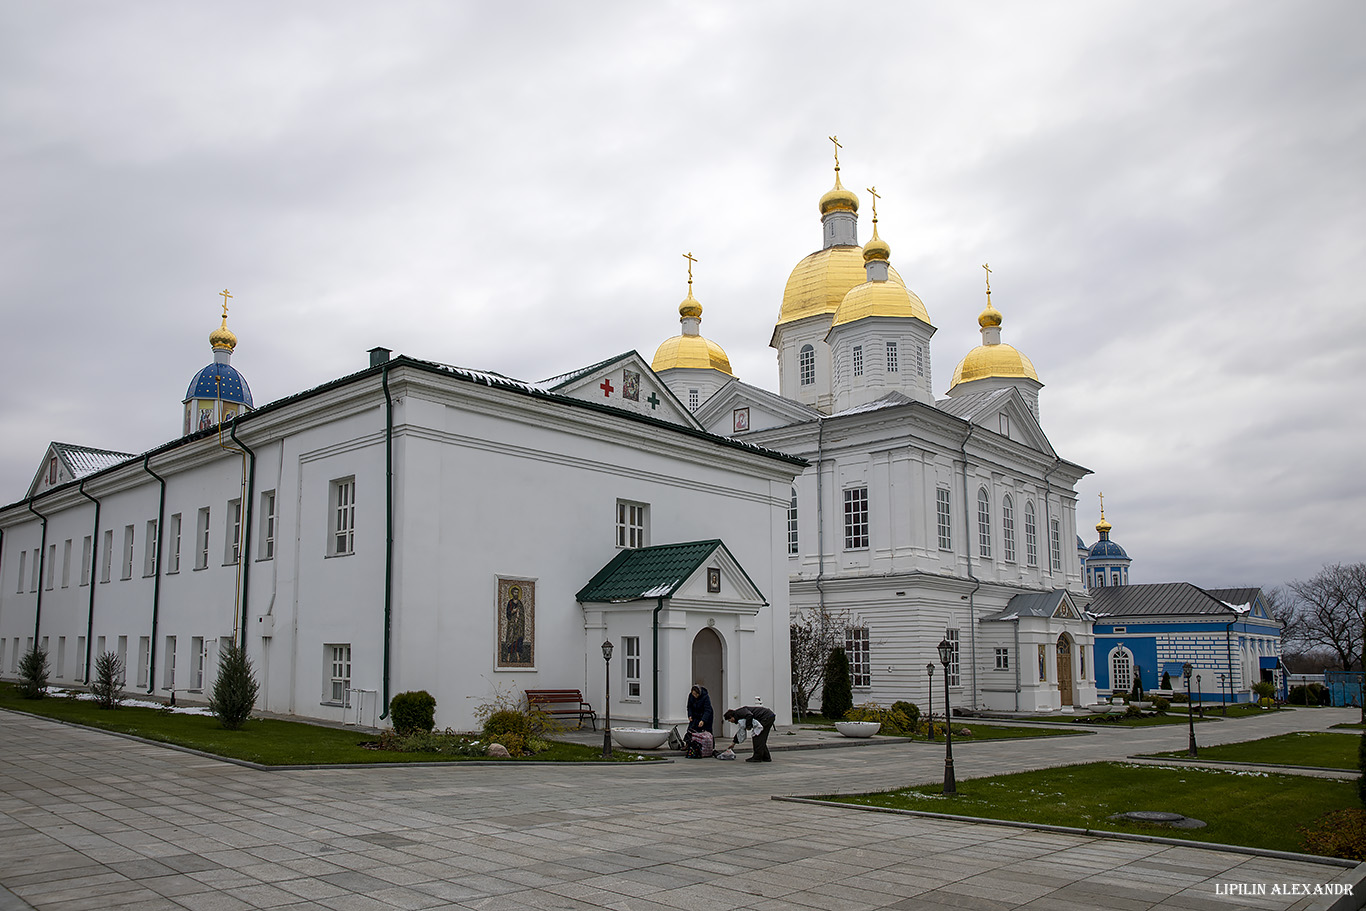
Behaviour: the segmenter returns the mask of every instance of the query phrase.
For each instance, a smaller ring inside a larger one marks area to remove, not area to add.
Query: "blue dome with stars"
[[[247,382],[237,370],[227,363],[214,362],[208,365],[198,372],[189,385],[185,399],[214,399],[241,404],[250,408],[254,407],[251,393]]]
[[[1088,554],[1088,559],[1117,559],[1126,560],[1130,559],[1124,549],[1117,543],[1106,538],[1103,538],[1090,547]]]

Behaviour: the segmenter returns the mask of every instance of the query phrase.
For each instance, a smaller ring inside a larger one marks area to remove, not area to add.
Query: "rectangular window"
[[[26,550],[20,552],[19,558],[20,560],[18,571],[18,583],[16,593],[23,593],[24,589],[24,579],[28,553]]]
[[[624,548],[639,548],[648,546],[647,533],[647,505],[618,500],[617,505],[616,530],[616,546]]]
[[[918,344],[916,347],[917,371],[917,375],[924,376],[925,372],[924,367],[924,347]]]
[[[627,698],[639,698],[641,694],[641,662],[640,637],[623,637],[622,642],[624,661],[623,665],[624,691]]]
[[[870,547],[869,537],[868,497],[866,487],[844,489],[844,541],[846,550],[863,549]]]
[[[852,358],[852,372],[854,377],[861,377],[864,373],[863,350],[862,345],[857,345],[853,347]]]
[[[261,519],[259,555],[259,559],[264,560],[273,559],[275,546],[276,520],[276,498],[275,491],[265,491],[261,496]]]
[[[62,574],[61,575],[61,587],[64,589],[69,587],[73,539],[66,539],[63,546]]]
[[[56,543],[49,545],[46,564],[45,579],[44,585],[46,590],[53,590],[55,580],[56,554]]]
[[[77,668],[76,677],[82,679],[84,678],[86,662],[86,637],[78,636],[76,642],[76,654]]]
[[[893,341],[886,342],[886,368],[887,372],[899,372],[899,363],[897,342]]]
[[[96,657],[105,654],[107,650],[107,640],[105,636],[99,636],[96,641],[97,646],[96,653]]]
[[[953,546],[952,539],[950,491],[945,488],[937,488],[937,508],[938,542],[939,549],[952,552]]]
[[[159,539],[157,523],[154,519],[146,523],[144,567],[144,576],[150,577],[155,575],[157,571],[157,563],[159,548]]]
[[[3,673],[4,669],[6,651],[8,642],[7,638],[0,637],[0,673]]]
[[[112,551],[113,545],[113,529],[105,530],[103,544],[103,555],[100,581],[107,584],[111,578]]]
[[[30,586],[30,592],[36,592],[40,581],[41,555],[41,548],[35,548],[32,553],[32,560]]]
[[[1009,648],[995,648],[995,670],[1010,670]]]
[[[134,525],[127,525],[124,530],[123,545],[123,555],[121,575],[121,579],[127,580],[132,578],[133,570],[134,540]]]
[[[171,690],[175,689],[176,636],[165,636],[165,655],[163,671],[163,689]]]
[[[1052,519],[1050,525],[1051,564],[1053,571],[1061,571],[1062,567],[1061,558],[1061,539],[1060,524],[1057,519]]]
[[[1013,507],[1013,500],[1008,496],[1003,500],[1002,511],[1003,533],[1003,546],[1004,558],[1006,562],[1014,563],[1016,559],[1015,526]]]
[[[242,513],[242,502],[239,498],[227,503],[226,517],[224,565],[231,565],[239,562],[241,551]]]
[[[351,646],[347,644],[330,644],[324,646],[325,658],[330,675],[327,682],[324,701],[338,705],[349,706],[349,694],[351,678]]]
[[[331,527],[329,554],[334,556],[354,553],[355,507],[356,485],[354,477],[335,480],[331,484],[331,494],[330,499],[333,517]]]
[[[999,430],[1001,434],[1008,437],[1010,434],[1010,426],[1009,415],[1002,413],[998,415]]]
[[[206,654],[205,649],[205,639],[201,637],[191,637],[191,661],[189,689],[195,691],[202,691],[204,684],[204,670]]]
[[[65,677],[66,650],[66,636],[60,636],[58,640],[55,675],[59,678]]]
[[[791,491],[791,498],[788,511],[788,555],[795,555],[799,554],[797,500],[797,493],[794,486]]]
[[[169,559],[168,574],[179,572],[180,562],[182,516],[179,512],[171,516],[170,520]]]
[[[127,665],[128,643],[128,637],[125,635],[117,637],[116,657],[120,668],[122,672],[120,682],[126,685],[127,677],[126,671]]]
[[[17,673],[20,659],[19,651],[20,649],[20,638],[16,636],[12,643],[11,656],[11,666],[12,672]]]
[[[207,506],[198,510],[195,544],[196,548],[195,563],[194,569],[200,570],[208,567],[210,510]]]
[[[136,682],[138,687],[146,687],[148,683],[150,667],[150,657],[151,641],[149,637],[140,637],[138,645],[138,658]]]
[[[92,556],[93,536],[85,536],[83,540],[80,571],[80,586],[87,586],[90,582],[92,574]]]
[[[945,635],[946,640],[950,643],[950,661],[947,671],[947,683],[951,686],[957,686],[961,684],[960,669],[959,629],[947,629]]]
[[[809,344],[802,347],[799,354],[799,362],[800,384],[803,386],[815,384],[815,356],[813,346]]]
[[[689,409],[691,411],[696,411],[700,403],[700,394],[698,389],[689,389],[688,395]]]
[[[846,630],[845,643],[846,655],[849,662],[851,677],[851,686],[856,687],[871,687],[871,676],[869,632],[865,626]]]
[[[979,551],[979,556],[985,559],[992,557],[991,538],[991,527],[989,499],[984,489],[979,489],[978,499]]]
[[[1032,504],[1027,502],[1025,516],[1025,534],[1027,565],[1031,567],[1038,567],[1036,519]]]

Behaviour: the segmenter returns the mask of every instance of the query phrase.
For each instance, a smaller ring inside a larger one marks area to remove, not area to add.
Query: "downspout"
[[[660,671],[659,658],[659,635],[658,617],[664,606],[664,599],[661,595],[657,600],[657,604],[652,613],[653,661],[653,713],[652,724],[653,728],[659,728],[659,675]]]
[[[94,523],[92,538],[89,584],[86,650],[84,658],[84,674],[83,683],[88,685],[90,681],[91,658],[93,646],[93,613],[96,585],[95,568],[98,564],[99,525],[101,506],[101,502],[84,490],[85,479],[81,479],[78,489],[79,493],[95,504]]]
[[[971,529],[969,506],[966,446],[976,425],[970,423],[967,432],[961,445],[964,506],[965,552],[968,575],[974,582],[974,586],[968,595],[970,618],[970,639],[971,661],[970,665],[972,684],[972,709],[976,709],[978,689],[977,672],[977,652],[975,638],[976,627],[975,608],[975,595],[981,586],[981,582],[974,574],[972,564]],[[1016,630],[1018,636],[1018,619],[1016,619]],[[946,718],[946,725],[952,719]],[[946,678],[945,687],[948,683]]]
[[[247,642],[248,599],[249,591],[249,574],[252,561],[250,557],[251,549],[252,509],[254,502],[254,480],[256,457],[255,452],[236,436],[237,415],[234,415],[230,430],[230,438],[247,453],[249,460],[246,482],[247,488],[243,513],[243,526],[242,545],[239,555],[239,563],[241,567],[240,610],[240,631],[239,646],[245,654]]]
[[[823,499],[823,428],[824,416],[817,417],[818,433],[817,457],[816,462],[818,546],[818,573],[816,581],[816,587],[818,595],[818,609],[823,617],[825,606],[823,588],[825,558],[824,545]]]
[[[1015,664],[1015,710],[1018,714],[1020,710],[1021,676],[1021,669],[1022,659],[1020,654],[1019,621],[1017,617],[1014,623],[1014,630],[1015,652],[1016,659]]]
[[[37,592],[33,646],[36,650],[40,645],[40,622],[43,591],[45,581],[44,577],[46,552],[47,518],[33,508],[33,501],[31,497],[26,505],[29,511],[42,520],[42,533],[40,547],[40,555],[38,567]]]
[[[156,551],[154,555],[155,568],[151,633],[149,649],[148,693],[155,693],[157,639],[157,634],[159,615],[159,594],[162,571],[161,551],[164,522],[164,511],[166,486],[165,480],[149,468],[150,452],[144,455],[143,469],[160,483],[159,505],[158,510]]]
[[[389,698],[391,663],[392,607],[392,580],[394,543],[393,520],[393,404],[389,384],[389,363],[386,359],[382,369],[382,385],[385,401],[385,436],[386,482],[385,487],[386,539],[384,593],[383,684],[383,709],[379,720],[387,719],[389,715]]]

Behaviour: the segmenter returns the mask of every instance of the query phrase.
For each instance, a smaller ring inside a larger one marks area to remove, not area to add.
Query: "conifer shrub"
[[[894,736],[910,736],[915,732],[916,724],[908,714],[897,707],[910,705],[915,711],[915,718],[918,722],[918,709],[909,703],[899,702],[892,707],[888,708],[876,703],[869,702],[852,707],[845,714],[842,720],[876,722],[882,725],[878,733]]]
[[[1161,688],[1164,690],[1171,690],[1172,688],[1171,678],[1169,672],[1164,672],[1161,679]]]
[[[246,653],[236,642],[224,649],[221,655],[219,671],[208,700],[208,708],[219,720],[222,726],[229,730],[240,730],[249,717],[259,693],[259,685],[255,678],[251,662]]]
[[[41,646],[35,646],[32,650],[24,654],[19,663],[19,676],[18,691],[24,699],[42,699],[46,694],[46,688],[48,684],[49,668],[47,653]]]
[[[822,701],[822,714],[828,719],[840,721],[853,706],[850,666],[844,649],[839,647],[832,650],[826,662],[823,684]]]
[[[428,733],[434,730],[436,699],[424,690],[400,693],[393,697],[390,704],[390,719],[396,732],[400,735],[407,735],[415,733]]]
[[[1169,700],[1163,697],[1156,697],[1153,702],[1154,711],[1159,714],[1163,714],[1170,710],[1171,704]]]
[[[899,712],[907,718],[910,723],[906,733],[914,733],[918,728],[920,724],[921,712],[917,704],[902,700],[898,700],[892,704],[892,710]]]
[[[95,673],[90,688],[92,694],[98,707],[102,709],[117,709],[124,699],[124,664],[114,652],[105,651],[96,658],[94,669]]]

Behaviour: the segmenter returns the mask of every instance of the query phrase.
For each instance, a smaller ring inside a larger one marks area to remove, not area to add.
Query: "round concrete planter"
[[[845,737],[858,738],[869,738],[878,732],[881,726],[879,722],[857,721],[836,721],[835,726],[836,730]]]
[[[660,748],[668,739],[669,731],[664,729],[646,728],[618,728],[614,727],[612,731],[612,739],[619,746],[626,749],[651,750]]]

